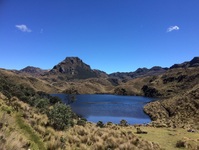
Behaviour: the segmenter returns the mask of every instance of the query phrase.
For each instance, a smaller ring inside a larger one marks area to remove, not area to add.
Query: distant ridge
[[[78,57],[66,57],[65,59],[56,65],[50,70],[44,70],[37,67],[29,66],[26,67],[18,71],[14,71],[20,74],[28,75],[37,77],[40,76],[46,76],[51,77],[49,76],[54,75],[55,79],[57,75],[58,78],[58,76],[62,78],[62,80],[78,79],[99,78],[109,78],[112,82],[112,80],[119,79],[124,81],[128,81],[128,80],[140,77],[153,76],[159,75],[165,73],[167,70],[177,68],[178,68],[199,67],[199,57],[194,57],[191,61],[187,61],[180,64],[175,64],[173,65],[169,68],[163,68],[159,66],[155,66],[149,69],[144,67],[145,68],[139,68],[135,71],[129,72],[117,72],[109,74],[106,74],[106,72],[99,70],[95,69],[91,69],[90,65],[89,65],[85,63]]]
[[[110,74],[109,77],[114,77],[122,79],[130,79],[140,77],[149,76],[158,75],[163,73],[167,70],[169,69],[167,68],[163,68],[159,66],[155,66],[149,69],[145,68],[138,68],[136,71],[132,72],[118,72]]]
[[[33,76],[39,76],[45,74],[47,71],[48,73],[48,70],[44,70],[37,67],[29,66],[26,67],[18,71],[18,73],[23,73]]]
[[[199,65],[199,57],[194,57],[191,61],[187,61],[183,63],[179,64],[174,64],[174,65],[170,67],[170,69],[177,68],[183,68],[194,67],[198,67]]]

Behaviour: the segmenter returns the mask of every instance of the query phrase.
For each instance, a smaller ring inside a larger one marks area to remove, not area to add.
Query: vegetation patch
[[[31,144],[31,147],[34,149],[39,149],[44,150],[46,149],[43,142],[42,141],[39,137],[29,125],[25,123],[25,121],[21,118],[21,114],[17,114],[16,117],[16,121],[21,130],[28,136]]]

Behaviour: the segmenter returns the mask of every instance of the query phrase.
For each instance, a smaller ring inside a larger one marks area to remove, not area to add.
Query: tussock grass
[[[4,108],[8,108],[11,109],[11,107],[6,105],[6,101],[0,98],[0,105],[1,103],[0,112],[0,126],[0,149],[3,150],[21,150],[26,149],[28,148],[28,144],[29,142],[27,138],[20,132],[19,133],[19,128],[17,127],[16,122],[13,111],[10,112],[12,113],[7,113]]]
[[[141,127],[142,129],[147,131],[149,133],[147,134],[139,134],[140,137],[145,140],[155,142],[159,144],[160,146],[166,150],[176,150],[180,148],[175,146],[178,142],[179,141],[184,141],[184,143],[186,143],[184,148],[186,149],[195,150],[193,149],[197,150],[197,148],[199,145],[199,132],[192,133],[188,132],[187,131],[186,129],[178,128],[172,129],[174,128],[164,128],[146,127]],[[132,127],[133,132],[137,132],[136,131],[135,127],[134,130]]]
[[[131,150],[132,149],[137,149],[139,146],[139,149],[152,149],[157,150],[161,148],[157,144],[150,142],[148,142],[138,138],[137,136],[132,133],[132,130],[126,130],[125,127],[114,128],[112,127],[118,125],[114,125],[110,126],[113,128],[107,127],[103,128],[96,127],[96,125],[94,124],[88,124],[84,127],[80,126],[75,126],[68,131],[67,134],[67,141],[68,145],[67,149],[72,149],[76,147],[80,149],[83,148],[81,149],[87,148],[88,150],[109,149],[127,149]]]

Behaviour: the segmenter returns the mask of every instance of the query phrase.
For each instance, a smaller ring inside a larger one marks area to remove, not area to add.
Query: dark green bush
[[[185,141],[179,140],[178,142],[177,140],[176,147],[180,148],[184,148],[185,146]]]
[[[48,110],[49,104],[50,104],[49,99],[43,98],[40,99],[39,97],[38,99],[34,100],[34,106],[37,108],[39,108],[40,112],[46,112]]]
[[[128,125],[127,121],[123,119],[123,120],[120,121],[119,125],[122,126],[128,126]]]
[[[86,120],[85,119],[81,119],[77,121],[77,125],[81,126],[85,126],[86,124]]]
[[[72,112],[70,107],[65,105],[65,104],[60,103],[56,103],[51,110],[47,113],[49,120],[50,125],[51,125],[57,130],[62,130],[68,127],[73,126]]]
[[[50,97],[50,99],[49,99],[51,104],[55,104],[56,103],[61,102],[61,99],[58,97]]]
[[[146,86],[148,85],[144,85],[142,88],[142,90],[144,94],[144,96],[149,97],[156,97],[161,96],[161,95],[158,90],[152,87]]]
[[[55,96],[51,96],[51,95],[46,93],[42,91],[38,91],[37,93],[40,97],[49,99],[50,103],[53,104],[60,102],[61,102],[61,99],[59,97]]]
[[[113,123],[111,122],[107,122],[106,125],[109,126],[113,125]]]
[[[104,123],[102,121],[98,121],[96,125],[98,127],[103,128],[104,127]]]

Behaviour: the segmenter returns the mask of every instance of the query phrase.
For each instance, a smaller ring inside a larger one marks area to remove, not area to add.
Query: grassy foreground
[[[48,119],[46,115],[41,113],[35,108],[31,107],[27,104],[23,102],[16,99],[12,105],[9,104],[8,100],[1,95],[0,98],[0,149],[3,150],[22,150],[20,149],[43,150],[47,149],[50,150],[64,149],[71,150],[104,150],[108,149],[113,150],[158,150],[162,149],[167,150],[184,149],[197,150],[199,147],[199,133],[197,132],[192,133],[187,131],[186,129],[178,128],[158,128],[150,126],[140,126],[141,130],[146,131],[148,134],[136,134],[137,126],[129,126],[125,127],[113,124],[106,125],[102,128],[96,126],[96,124],[91,123],[87,123],[83,126],[74,125],[74,126],[62,131],[56,131],[51,127],[47,125]],[[18,105],[18,109],[14,108]]]
[[[161,147],[162,148],[166,150],[184,149],[197,150],[199,147],[199,132],[191,133],[193,132],[187,132],[187,130],[186,129],[178,128],[164,128],[150,127],[146,127],[142,126],[141,129],[148,132],[148,134],[140,134],[139,137],[148,141],[150,141],[158,143]],[[127,127],[127,130],[132,129],[135,133],[136,131],[136,129],[131,127]],[[181,143],[181,145],[176,146],[177,143]]]
[[[85,147],[85,149],[88,149],[84,143],[87,143],[89,138],[92,139],[93,143],[94,143],[92,148],[97,149],[102,149],[106,145],[109,140],[116,145],[113,149],[136,149],[136,147],[133,147],[129,148],[131,144],[131,138],[134,138],[134,144],[136,144],[135,140],[138,143],[137,148],[142,149],[153,149],[174,150],[181,149],[198,150],[199,146],[199,133],[197,132],[193,133],[189,132],[188,133],[186,129],[176,128],[177,129],[169,128],[162,128],[150,127],[140,126],[141,130],[146,131],[147,131],[147,134],[137,134],[137,127],[133,126],[123,127],[114,125],[108,126],[104,128],[97,128],[92,124],[88,124],[84,127],[78,127],[76,126],[70,129],[68,135],[69,133],[69,143],[73,143],[72,146],[75,150],[75,147],[79,146],[80,147]],[[154,143],[153,147],[146,147],[148,146],[146,141],[152,141],[148,143]],[[123,144],[122,140],[126,141],[127,139],[128,143]]]

